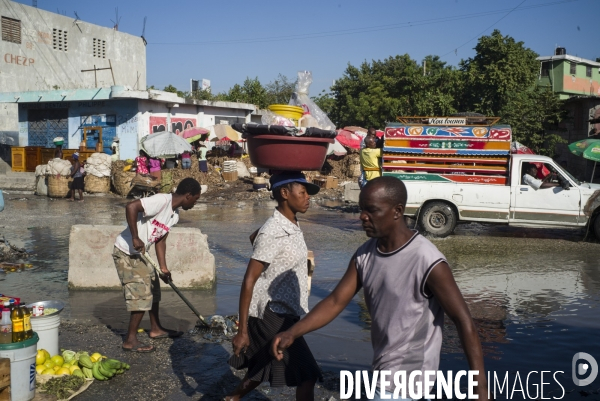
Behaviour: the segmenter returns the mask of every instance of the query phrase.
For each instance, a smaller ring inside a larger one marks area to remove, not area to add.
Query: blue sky
[[[457,65],[460,60],[472,56],[479,36],[490,33],[496,28],[520,41],[541,55],[551,55],[556,45],[568,48],[566,53],[594,60],[600,56],[600,39],[598,28],[600,13],[600,0],[515,0],[499,1],[477,0],[364,1],[352,0],[255,1],[163,0],[37,0],[40,8],[74,17],[75,10],[83,21],[111,27],[118,6],[121,31],[138,36],[142,33],[143,18],[147,17],[145,34],[147,41],[147,83],[161,89],[170,83],[182,90],[189,90],[190,79],[211,79],[213,93],[224,91],[248,77],[258,77],[263,85],[275,79],[279,73],[295,79],[298,70],[311,70],[313,74],[312,96],[328,88],[334,80],[342,76],[348,64],[358,65],[364,61],[377,60],[404,53],[419,61],[429,54],[440,55],[448,64]],[[31,0],[18,0],[31,6]]]

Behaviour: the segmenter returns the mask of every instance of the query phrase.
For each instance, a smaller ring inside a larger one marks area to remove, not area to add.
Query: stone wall
[[[74,225],[71,229],[69,244],[69,267],[68,278],[69,288],[76,289],[104,289],[109,288],[120,289],[121,285],[114,264],[112,257],[113,248],[116,237],[126,227],[120,226],[86,225]],[[207,236],[198,229],[192,228],[181,228],[175,227],[171,231],[167,240],[167,249],[166,253],[167,265],[178,288],[205,288],[210,287],[215,283],[216,271],[215,258],[210,252],[207,241]],[[156,261],[156,255],[153,246],[149,254]],[[161,287],[171,289],[168,285],[161,281]]]

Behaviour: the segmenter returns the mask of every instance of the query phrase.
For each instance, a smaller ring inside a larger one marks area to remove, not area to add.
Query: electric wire
[[[515,10],[521,11],[581,1],[582,0],[561,0],[552,2],[531,5],[523,7],[518,6],[513,8],[496,10],[453,16],[435,18],[413,21],[408,21],[395,24],[381,25],[368,27],[300,34],[255,38],[202,41],[188,42],[148,42],[148,45],[212,45],[245,44],[288,41],[340,36],[360,34],[413,27],[438,23],[452,22],[467,19],[483,17],[497,14],[506,13],[501,19],[495,22],[492,26],[496,24]]]
[[[450,51],[440,56],[440,58],[442,58],[453,52],[456,54],[458,49],[466,45],[472,41],[478,38],[505,18],[527,1],[528,0],[524,0],[506,14],[484,30],[461,45]]]

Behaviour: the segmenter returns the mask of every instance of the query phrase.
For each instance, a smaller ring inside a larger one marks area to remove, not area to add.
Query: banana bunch
[[[117,374],[121,374],[131,366],[115,359],[98,360],[94,363],[88,355],[81,355],[79,359],[79,363],[86,378],[93,378],[100,381],[108,380]]]

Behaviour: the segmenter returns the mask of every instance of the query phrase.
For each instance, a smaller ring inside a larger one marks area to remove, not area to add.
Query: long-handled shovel
[[[199,313],[195,308],[189,301],[180,291],[174,284],[170,278],[167,282],[171,287],[177,294],[194,313],[198,318],[202,325],[211,330],[211,327],[205,320],[203,316],[199,314]],[[160,269],[154,260],[144,253],[140,253],[141,258],[148,264],[149,264],[156,270],[159,275],[163,275]]]

